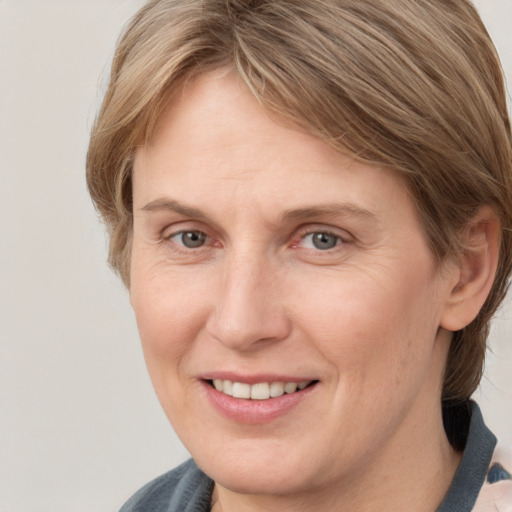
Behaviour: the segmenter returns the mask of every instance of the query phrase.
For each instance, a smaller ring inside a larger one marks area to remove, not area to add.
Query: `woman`
[[[495,441],[470,398],[481,376],[489,320],[504,297],[512,265],[512,148],[502,75],[496,52],[473,6],[465,0],[339,0],[325,1],[159,0],[150,2],[135,16],[117,47],[109,88],[92,134],[87,165],[89,190],[111,233],[110,261],[127,285],[137,319],[148,369],[163,409],[194,459],[147,485],[124,506],[122,511],[390,510],[463,511],[512,506],[511,476],[497,464],[487,477]]]

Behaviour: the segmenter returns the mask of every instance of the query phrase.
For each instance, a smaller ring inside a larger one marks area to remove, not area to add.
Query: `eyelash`
[[[169,242],[173,245],[175,250],[180,253],[186,254],[190,254],[192,252],[196,253],[199,252],[207,246],[211,238],[205,231],[198,229],[183,229],[171,233],[163,237],[163,242]],[[198,234],[204,237],[205,243],[195,248],[188,247],[183,244],[173,240],[175,238],[186,234]]]
[[[198,253],[202,250],[206,249],[211,243],[211,237],[205,231],[198,229],[183,229],[171,233],[163,237],[163,241],[172,243],[176,251],[183,254]],[[309,227],[299,231],[297,239],[296,237],[290,246],[295,249],[301,249],[300,245],[309,237],[316,235],[323,235],[336,238],[335,245],[323,249],[316,247],[301,247],[306,250],[321,254],[321,253],[328,254],[333,252],[340,246],[348,243],[347,236],[342,236],[333,230],[323,228],[319,226],[317,229]],[[204,237],[204,243],[196,247],[188,247],[183,243],[173,240],[175,238],[186,234],[197,234]],[[315,245],[312,240],[310,245]]]
[[[320,227],[316,228],[305,228],[301,232],[300,230],[298,240],[292,244],[292,248],[300,248],[299,243],[303,243],[308,237],[316,235],[324,235],[335,238],[336,242],[334,246],[323,250],[318,248],[310,247],[302,247],[303,249],[312,251],[320,253],[324,253],[328,254],[340,246],[345,244],[349,242],[348,235],[343,236],[339,233],[327,228]],[[313,241],[311,243],[313,246]]]

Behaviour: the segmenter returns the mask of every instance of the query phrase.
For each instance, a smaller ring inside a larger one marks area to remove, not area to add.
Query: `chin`
[[[291,446],[278,446],[268,447],[268,442],[263,445],[252,439],[252,449],[224,451],[221,455],[209,455],[203,451],[200,456],[194,458],[203,471],[218,484],[233,492],[254,495],[288,495],[299,494],[322,484],[319,480],[327,476],[325,471],[315,470],[312,457],[295,450],[295,455]],[[317,477],[322,474],[322,478]]]
[[[240,494],[257,495],[289,495],[298,494],[307,490],[312,485],[308,485],[307,475],[300,471],[295,470],[289,467],[260,468],[259,466],[251,469],[252,464],[248,464],[244,471],[240,471],[240,464],[235,468],[222,464],[222,468],[212,464],[211,471],[209,471],[210,467],[204,467],[202,468],[216,483],[229,490]]]

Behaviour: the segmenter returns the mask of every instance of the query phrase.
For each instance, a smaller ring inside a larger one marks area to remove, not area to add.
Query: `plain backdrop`
[[[84,163],[88,134],[105,87],[116,38],[127,19],[142,5],[142,0],[0,0],[0,423],[0,512],[115,512],[129,495],[149,480],[188,457],[160,409],[147,377],[134,321],[125,289],[106,266],[106,237],[85,190]],[[490,426],[500,438],[506,452],[512,444],[512,302],[510,298],[494,325],[486,373],[478,398]],[[498,48],[510,83],[512,79],[512,0],[480,0],[476,2]]]

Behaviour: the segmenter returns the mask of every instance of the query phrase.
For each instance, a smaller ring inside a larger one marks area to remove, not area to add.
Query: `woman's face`
[[[165,112],[151,141],[137,151],[133,178],[134,231],[130,290],[149,372],[163,408],[184,443],[201,467],[221,485],[240,492],[287,494],[319,488],[390,463],[398,450],[420,438],[438,421],[442,374],[450,336],[438,327],[453,283],[449,273],[436,271],[409,194],[397,178],[386,169],[363,165],[340,154],[314,136],[273,121],[231,72],[215,72],[191,81]]]

